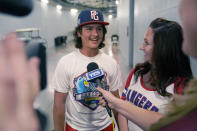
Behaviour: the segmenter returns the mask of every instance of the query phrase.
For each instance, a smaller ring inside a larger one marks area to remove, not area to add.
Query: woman
[[[190,82],[188,87],[186,91],[183,96],[176,97],[175,103],[171,103],[173,104],[172,109],[165,118],[161,119],[159,122],[152,125],[151,130],[156,130],[154,131],[161,130],[165,131],[168,130],[172,130],[187,131],[185,130],[192,131],[196,131],[197,129],[197,99],[197,77]],[[196,16],[197,8],[197,1],[195,0],[181,0],[179,8],[179,12],[183,25],[184,36],[183,51],[188,55],[193,57],[197,60],[197,24],[196,26],[197,20],[197,14]]]
[[[190,66],[189,58],[183,53],[181,49],[183,40],[182,28],[178,23],[160,18],[156,18],[158,19],[153,20],[150,25],[145,34],[144,41],[140,49],[144,51],[144,56],[145,62],[137,65],[132,70],[128,77],[125,90],[123,91],[122,98],[124,101],[114,97],[110,93],[98,88],[108,102],[110,107],[118,111],[123,115],[119,115],[119,124],[120,130],[128,130],[127,119],[131,120],[133,123],[132,130],[139,130],[141,129],[148,130],[152,124],[156,122],[161,118],[168,112],[166,106],[173,98],[173,93],[182,94],[185,86],[188,81],[192,78],[192,74]],[[103,106],[106,103],[100,98],[100,102]]]

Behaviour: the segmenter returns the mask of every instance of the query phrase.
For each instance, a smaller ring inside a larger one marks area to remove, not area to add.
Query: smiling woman
[[[132,130],[137,131],[142,130],[149,130],[150,126],[161,118],[165,116],[168,111],[166,107],[169,102],[173,100],[173,94],[182,94],[186,84],[192,78],[192,74],[190,66],[189,58],[183,53],[182,49],[182,45],[183,39],[181,26],[176,22],[167,20],[162,18],[157,18],[151,22],[145,34],[144,38],[144,42],[140,49],[144,51],[145,55],[145,62],[137,64],[131,71],[127,79],[126,85],[122,95],[122,100],[116,98],[110,93],[99,88],[98,89],[103,95],[108,102],[109,106],[119,112],[119,124],[120,130],[128,130],[127,119],[129,119],[132,123]],[[105,101],[100,97],[100,105],[105,105]]]
[[[147,61],[151,62],[152,53],[153,47],[153,30],[150,28],[148,28],[145,34],[144,39],[144,43],[141,45],[140,50],[144,51],[144,60]]]

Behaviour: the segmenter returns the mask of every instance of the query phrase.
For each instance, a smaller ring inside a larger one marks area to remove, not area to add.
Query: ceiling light
[[[42,3],[47,4],[50,2],[47,0],[41,0]]]
[[[57,5],[56,7],[59,11],[60,9],[61,11],[62,7],[61,5]]]
[[[117,6],[119,3],[119,1],[117,0],[116,1]]]
[[[114,17],[112,15],[108,15],[108,18],[111,19]]]
[[[107,11],[111,13],[114,11],[112,10]]]
[[[76,15],[78,12],[78,10],[76,9],[71,9],[70,12],[72,15]]]

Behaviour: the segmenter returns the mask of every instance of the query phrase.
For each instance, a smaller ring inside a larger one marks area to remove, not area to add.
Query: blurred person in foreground
[[[111,108],[119,112],[119,124],[120,130],[126,131],[128,128],[127,119],[130,120],[132,125],[130,126],[134,131],[145,130],[149,130],[151,125],[156,122],[163,117],[165,117],[169,110],[167,105],[174,99],[173,94],[183,94],[184,89],[189,81],[192,77],[189,58],[183,53],[182,48],[183,39],[182,28],[177,22],[168,20],[161,18],[157,18],[152,21],[147,30],[144,37],[144,42],[140,49],[144,52],[144,56],[145,62],[137,65],[132,69],[127,79],[127,83],[122,95],[122,100],[115,97],[109,92],[102,90],[99,86],[97,89],[101,92]],[[105,107],[105,102],[101,96],[100,99],[100,103]]]
[[[38,58],[33,57],[29,60],[26,59],[24,43],[18,40],[16,34],[10,32],[4,39],[0,40],[0,131],[39,131],[39,123],[37,117],[33,108],[33,102],[35,97],[39,90],[39,72],[38,68],[39,62]]]

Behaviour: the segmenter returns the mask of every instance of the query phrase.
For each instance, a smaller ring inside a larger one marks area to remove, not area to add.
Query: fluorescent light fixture
[[[111,19],[114,17],[112,15],[108,15],[108,18]]]
[[[50,2],[47,0],[41,0],[42,3],[47,4]]]
[[[119,3],[119,1],[117,0],[116,1],[117,6]]]
[[[71,9],[70,12],[72,15],[76,15],[78,12],[78,10],[76,9]]]
[[[62,7],[61,5],[57,5],[56,7],[59,11],[60,9],[61,11]]]
[[[114,11],[112,10],[107,11],[111,13]]]
[[[134,16],[138,16],[139,14],[139,8],[136,6],[134,10]]]

